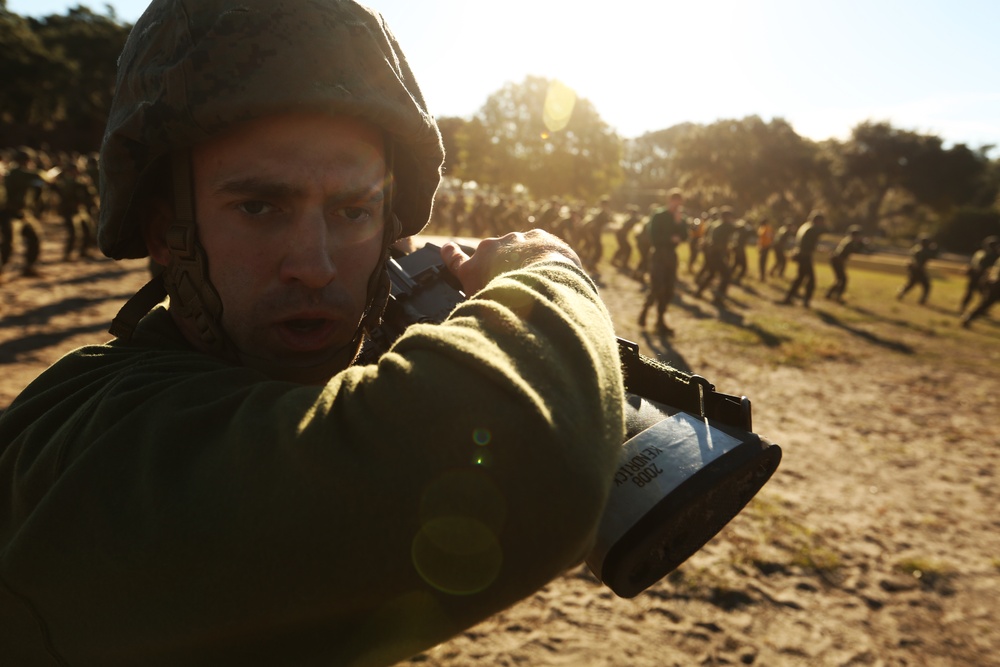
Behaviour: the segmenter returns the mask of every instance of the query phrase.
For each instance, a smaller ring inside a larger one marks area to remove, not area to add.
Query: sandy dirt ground
[[[734,287],[724,309],[691,295],[686,273],[670,316],[677,335],[666,340],[639,330],[634,320],[644,295],[635,280],[606,267],[599,283],[622,336],[639,342],[643,352],[709,378],[722,392],[747,395],[753,401],[755,430],[784,448],[782,466],[750,506],[680,569],[633,600],[618,599],[581,565],[528,599],[446,643],[400,664],[467,665],[667,666],[672,665],[1000,665],[1000,519],[997,514],[1000,435],[995,423],[1000,411],[1000,312],[963,331],[950,305],[916,306],[913,295],[902,305],[890,297],[900,278],[887,278],[883,302],[873,298],[843,305],[816,300],[811,309],[775,305],[785,281]],[[147,278],[144,261],[54,263],[60,252],[53,239],[45,244],[40,278],[21,278],[9,270],[0,284],[0,408],[5,407],[31,379],[70,348],[107,339],[106,328],[119,307]]]

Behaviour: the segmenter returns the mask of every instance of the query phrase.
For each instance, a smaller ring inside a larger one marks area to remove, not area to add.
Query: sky
[[[698,123],[757,115],[766,121],[783,117],[801,135],[815,140],[848,138],[851,128],[865,120],[888,121],[895,127],[939,136],[949,145],[962,142],[973,148],[997,144],[990,156],[1000,156],[1000,45],[995,32],[1000,23],[1000,0],[616,0],[609,2],[578,0],[368,0],[367,4],[383,13],[407,57],[433,115],[471,117],[491,94],[532,74],[558,80],[592,103],[603,120],[627,138],[688,121]],[[76,0],[8,0],[8,9],[22,15],[63,14]],[[134,23],[149,0],[113,0],[88,4],[98,12],[111,5],[121,20]]]

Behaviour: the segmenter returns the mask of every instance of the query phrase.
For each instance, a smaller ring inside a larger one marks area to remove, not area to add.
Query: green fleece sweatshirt
[[[145,318],[132,341],[82,348],[67,355],[32,383],[0,418],[0,665],[389,665],[433,645],[523,598],[583,558],[608,493],[624,431],[622,378],[610,319],[587,276],[568,263],[546,262],[500,276],[440,325],[414,325],[376,365],[348,368],[320,388],[278,381],[191,349],[162,307]]]

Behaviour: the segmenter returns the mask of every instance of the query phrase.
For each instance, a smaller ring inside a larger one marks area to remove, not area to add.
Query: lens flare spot
[[[415,567],[423,580],[437,590],[454,595],[470,595],[484,590],[494,582],[500,573],[503,559],[500,543],[493,531],[484,523],[473,518],[460,516],[437,517],[424,523],[412,543],[411,555]]]
[[[476,428],[473,432],[473,440],[476,445],[483,446],[489,445],[491,441],[491,433],[489,429],[485,428]]]
[[[487,450],[477,450],[472,457],[472,464],[476,466],[487,467],[491,465],[493,457],[491,452]]]
[[[577,96],[573,89],[558,81],[552,81],[547,92],[543,110],[543,122],[549,132],[557,132],[565,128],[568,124],[575,106]]]

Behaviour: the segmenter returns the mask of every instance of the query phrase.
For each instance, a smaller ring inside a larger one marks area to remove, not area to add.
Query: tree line
[[[932,234],[945,249],[970,253],[985,235],[1000,233],[1000,160],[989,159],[990,146],[946,145],[940,137],[894,127],[888,122],[864,120],[853,128],[847,140],[814,141],[800,136],[786,120],[751,116],[706,124],[684,123],[633,138],[620,137],[601,117],[595,106],[556,80],[531,75],[521,82],[504,84],[470,118],[439,117],[447,155],[444,170],[451,188],[463,183],[503,193],[524,191],[536,198],[558,196],[593,202],[606,195],[620,204],[659,204],[665,189],[682,186],[692,209],[725,202],[750,219],[803,220],[811,209],[823,208],[836,231],[856,223],[867,233],[908,240],[920,233]],[[103,14],[80,4],[62,14],[38,19],[16,15],[0,0],[0,127],[0,144],[11,146],[21,144],[87,152],[99,146],[113,91],[116,63],[131,26],[119,20],[109,5]]]
[[[1000,160],[989,159],[991,147],[946,146],[940,137],[893,127],[890,123],[868,120],[856,124],[847,140],[814,141],[801,136],[781,117],[766,121],[757,116],[720,120],[710,124],[684,123],[629,139],[617,136],[588,101],[579,98],[563,128],[553,130],[547,114],[552,90],[562,88],[558,81],[529,76],[523,83],[510,83],[494,93],[472,118],[440,118],[446,149],[446,174],[458,179],[505,190],[518,183],[535,197],[570,196],[593,202],[608,194],[619,204],[662,204],[665,190],[679,185],[695,215],[713,205],[728,204],[746,218],[801,222],[812,209],[823,209],[836,232],[858,224],[865,234],[910,241],[919,234],[933,234],[942,247],[958,252],[972,252],[988,234],[1000,234]]]

